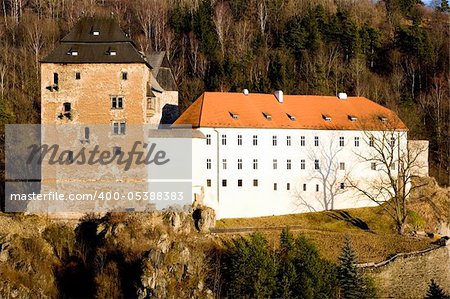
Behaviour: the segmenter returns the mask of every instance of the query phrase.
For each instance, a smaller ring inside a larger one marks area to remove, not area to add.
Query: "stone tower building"
[[[41,61],[41,118],[42,124],[118,124],[119,130],[121,125],[150,124],[171,123],[177,115],[178,95],[176,85],[164,52],[145,54],[138,51],[133,41],[128,38],[113,19],[83,18],[74,27],[61,41],[54,51]]]
[[[146,54],[138,51],[133,41],[129,39],[112,18],[82,18],[53,51],[41,61],[41,122],[43,126],[41,141],[45,144],[57,144],[63,153],[64,163],[57,164],[47,163],[48,156],[44,157],[41,173],[41,192],[82,193],[104,192],[113,190],[125,194],[131,191],[146,191],[148,187],[148,171],[144,165],[128,169],[124,164],[112,163],[105,165],[79,165],[79,150],[91,151],[98,146],[111,152],[116,161],[131,151],[138,141],[148,141],[150,125],[171,124],[178,116],[178,91],[167,58],[164,52]],[[57,212],[82,209],[77,208],[47,205],[33,209]]]

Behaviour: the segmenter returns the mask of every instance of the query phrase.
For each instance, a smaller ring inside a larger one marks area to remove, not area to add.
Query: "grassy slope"
[[[430,240],[397,235],[394,231],[394,223],[380,207],[351,209],[343,211],[322,212],[266,217],[239,219],[226,219],[217,221],[217,228],[221,229],[244,228],[252,228],[263,231],[275,247],[279,234],[279,230],[274,230],[269,228],[290,226],[295,233],[302,233],[315,242],[320,252],[325,258],[336,261],[340,253],[345,235],[349,235],[358,254],[360,262],[379,262],[396,253],[420,250],[430,247]],[[227,237],[238,233],[221,235]]]

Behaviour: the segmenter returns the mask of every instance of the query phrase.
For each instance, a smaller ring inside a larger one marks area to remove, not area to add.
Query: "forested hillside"
[[[436,3],[436,9],[425,7],[419,0],[388,0],[382,1],[354,0],[149,0],[2,0],[0,6],[0,122],[5,123],[39,123],[40,108],[39,71],[39,60],[55,47],[57,42],[81,16],[94,14],[111,16],[118,19],[123,29],[135,42],[142,51],[166,51],[180,89],[180,98],[184,109],[204,90],[240,91],[246,87],[252,92],[271,92],[278,88],[289,94],[320,94],[333,95],[340,92],[367,97],[397,111],[410,129],[410,137],[429,139],[431,143],[430,158],[433,162],[431,173],[442,183],[448,183],[449,164],[450,82],[449,65],[450,57],[449,38],[450,28],[447,1]]]

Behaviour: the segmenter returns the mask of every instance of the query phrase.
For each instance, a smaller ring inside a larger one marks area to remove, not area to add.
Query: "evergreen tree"
[[[446,299],[450,298],[450,296],[446,294],[442,288],[432,279],[425,297],[425,299]]]
[[[448,0],[441,0],[441,3],[439,7],[438,8],[439,11],[444,12],[449,12],[450,10],[450,9],[449,5]]]
[[[271,297],[275,288],[276,265],[273,254],[268,250],[267,241],[263,235],[259,233],[254,233],[248,238],[241,237],[233,240],[227,247],[224,269],[225,273],[227,295],[231,298],[242,297],[249,297],[264,298]]]
[[[277,276],[278,284],[277,282],[278,287],[277,290],[276,297],[283,298],[292,298],[293,294],[292,290],[296,282],[297,275],[294,263],[294,251],[295,241],[293,237],[288,228],[286,228],[281,232],[280,239],[280,247],[278,255],[279,269]]]
[[[372,298],[376,297],[375,291],[373,287],[369,281],[362,274],[359,270],[357,266],[357,259],[356,254],[353,249],[350,238],[346,237],[342,251],[342,253],[339,259],[340,263],[338,271],[338,277],[341,291],[345,299],[351,299]]]

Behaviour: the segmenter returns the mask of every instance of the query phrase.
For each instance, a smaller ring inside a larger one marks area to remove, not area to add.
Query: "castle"
[[[76,124],[87,127],[94,124],[109,126],[114,134],[126,135],[130,125],[174,123],[173,128],[187,125],[192,126],[192,193],[194,202],[214,208],[219,218],[251,217],[368,206],[376,204],[348,185],[359,184],[359,189],[370,189],[371,182],[383,180],[383,169],[396,176],[400,167],[398,160],[408,149],[407,128],[394,112],[363,97],[349,97],[343,93],[336,96],[304,96],[284,95],[281,90],[271,94],[254,94],[245,90],[241,93],[205,92],[181,115],[177,117],[178,96],[175,81],[164,53],[140,53],[132,42],[112,19],[83,18],[60,43],[41,63],[42,123],[52,125]],[[392,145],[392,164],[384,165],[363,157],[377,146],[377,141]],[[147,177],[144,171],[136,176],[145,182]],[[427,170],[425,165],[419,171],[426,176]],[[89,128],[80,133],[89,136]]]

